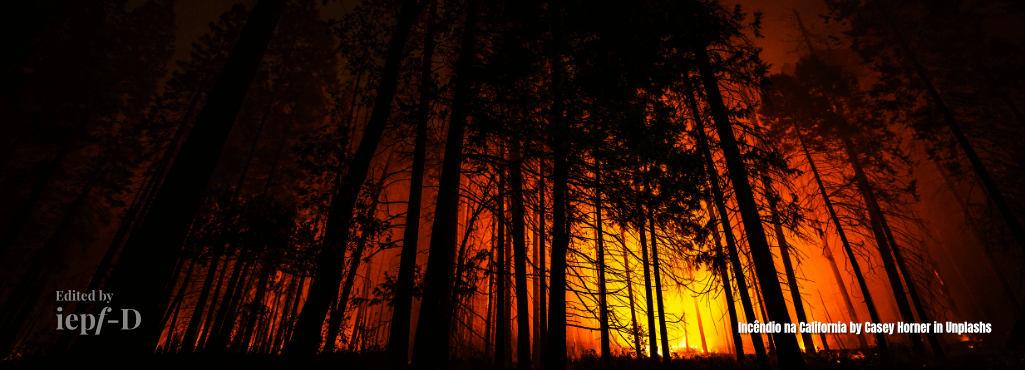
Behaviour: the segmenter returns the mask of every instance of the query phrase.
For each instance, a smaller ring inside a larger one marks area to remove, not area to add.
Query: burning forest
[[[710,369],[1025,368],[1025,191],[1025,102],[1023,4],[1009,1],[753,0],[608,1],[354,0],[132,0],[73,1],[39,0],[7,4],[0,98],[0,368],[70,364],[87,355],[116,365],[217,368],[530,369],[706,368]]]

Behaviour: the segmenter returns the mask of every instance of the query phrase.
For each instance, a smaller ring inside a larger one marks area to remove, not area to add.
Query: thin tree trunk
[[[182,288],[179,291],[172,305],[173,316],[170,324],[168,327],[168,332],[164,346],[166,351],[170,352],[175,342],[174,338],[174,334],[176,330],[178,318],[180,311],[181,304],[183,301],[185,293],[187,287],[196,263],[196,261],[192,261],[187,272],[186,273]],[[175,351],[176,354],[179,351]]]
[[[244,331],[242,335],[243,339],[239,352],[243,354],[249,353],[249,348],[254,336],[259,319],[263,314],[263,303],[266,293],[269,276],[272,269],[267,266],[262,267],[256,293],[249,304],[254,307],[259,306],[260,310],[251,311],[244,327]]]
[[[137,236],[123,254],[106,288],[112,291],[135,292],[117,301],[116,306],[137,309],[142,316],[154,315],[165,298],[160,290],[154,291],[151,286],[164,286],[176,261],[199,204],[244,98],[285,4],[284,0],[262,0],[254,7],[241,34],[190,133],[153,202],[150,211],[142,222]],[[162,329],[144,320],[136,331],[113,331],[101,341],[91,337],[83,349],[95,353],[115,351],[119,353],[151,353],[155,345],[153,332]]]
[[[495,272],[496,286],[496,307],[495,322],[494,363],[496,369],[503,369],[507,361],[507,345],[509,336],[507,322],[508,298],[506,284],[507,263],[505,246],[506,242],[505,232],[506,226],[505,218],[504,185],[504,178],[501,174],[502,169],[498,169],[499,173],[498,192],[495,208],[498,212],[495,216],[497,234],[494,245],[496,257],[496,268]]]
[[[324,249],[317,255],[317,270],[306,301],[295,325],[293,335],[286,349],[290,354],[313,355],[320,348],[321,331],[332,300],[336,293],[342,277],[341,267],[344,256],[344,248],[348,244],[349,230],[359,193],[368,175],[370,165],[384,131],[391,109],[393,97],[397,89],[399,71],[404,48],[413,23],[423,4],[417,4],[417,0],[403,0],[398,14],[396,27],[390,41],[373,110],[359,145],[343,177],[337,187],[332,202],[324,239]]]
[[[804,140],[803,133],[795,125],[795,131],[802,149],[811,168],[824,203],[836,228],[853,271],[857,280],[870,315],[870,319],[877,323],[881,321],[871,294],[861,270],[855,254],[854,254],[838,216],[829,197],[816,165]],[[876,333],[876,347],[881,351],[885,351],[887,346],[885,335],[882,333]],[[851,316],[857,320],[856,313]],[[850,312],[854,312],[852,307]]]
[[[649,352],[648,356],[653,366],[657,366],[659,362],[658,352],[657,329],[655,322],[655,310],[654,303],[651,291],[652,287],[650,265],[648,255],[648,247],[645,228],[646,222],[644,214],[644,209],[639,199],[636,206],[639,213],[638,224],[639,241],[641,246],[642,256],[642,265],[644,273],[644,291],[646,302],[646,315],[647,319]]]
[[[717,261],[715,262],[717,271],[723,284],[730,320],[727,326],[730,328],[736,328],[739,323],[737,315],[733,293],[732,284],[730,280],[727,264],[728,257],[723,250],[722,245],[721,237],[717,228],[713,233],[716,245]],[[738,362],[743,361],[745,357],[742,338],[738,330],[730,329],[735,352]],[[713,213],[713,219],[710,220],[713,225],[719,222],[718,217]]]
[[[464,131],[467,115],[467,100],[471,99],[472,68],[475,63],[476,49],[475,45],[477,8],[480,2],[472,1],[468,7],[456,71],[453,100],[437,199],[427,268],[424,279],[424,294],[421,304],[414,346],[412,365],[416,368],[427,369],[447,366],[444,362],[449,349],[449,320],[441,316],[450,311],[448,301],[451,296],[452,262],[455,244],[453,228],[457,215]],[[425,319],[441,317],[441,320]]]
[[[603,223],[602,216],[602,207],[600,164],[596,157],[593,169],[594,170],[595,214],[595,228],[597,248],[599,301],[600,339],[602,363],[605,370],[611,369],[611,356],[608,309],[605,272],[606,268],[605,256]]]
[[[694,48],[696,59],[720,142],[737,199],[761,289],[769,304],[768,309],[772,321],[781,324],[791,324],[789,314],[779,281],[751,187],[746,166],[743,161],[719,87],[717,78],[714,74],[705,45],[697,44]],[[773,334],[778,350],[778,363],[781,368],[805,369],[806,365],[795,337],[784,333]]]
[[[215,309],[219,307],[217,302],[220,296],[221,304],[222,305],[226,304],[225,300],[227,296],[227,291],[222,297],[220,293],[228,267],[227,257],[226,257],[215,287],[214,292],[210,299],[210,306],[207,312],[206,318],[203,322],[203,326],[202,330],[199,334],[199,341],[196,345],[196,350],[206,349],[206,343],[209,339],[210,333],[213,325]]]
[[[847,286],[842,277],[824,234],[820,230],[820,237],[823,242],[823,254],[829,262],[835,278],[838,289],[839,288],[849,315],[853,322],[860,322],[850,297],[847,291]],[[863,332],[862,334],[857,336],[861,348],[866,349],[868,346],[866,338],[867,334]]]
[[[534,253],[532,261],[534,269],[533,299],[532,302],[533,306],[532,311],[532,353],[531,364],[534,369],[541,365],[541,360],[539,354],[541,346],[541,322],[540,315],[543,308],[540,304],[542,277],[541,271],[542,267],[538,265],[540,257],[543,253],[540,249],[540,242],[541,234],[539,230],[541,220],[538,216],[538,223],[533,232],[533,251]],[[536,215],[540,214],[535,209]]]
[[[641,359],[643,356],[642,348],[640,342],[639,327],[637,321],[633,288],[631,276],[631,270],[629,266],[629,257],[630,253],[625,244],[625,236],[621,227],[621,234],[624,242],[623,246],[624,266],[624,270],[626,275],[626,279],[628,296],[628,303],[630,307],[631,321],[631,329],[634,347],[637,359]]]
[[[661,277],[660,279],[661,272],[658,254],[658,249],[656,229],[653,208],[654,204],[648,206],[648,212],[652,263],[652,272],[654,276],[656,296],[656,301],[659,312],[659,325],[663,364],[668,368],[671,364],[671,349],[668,343],[668,332],[666,322],[666,314],[662,292]],[[650,186],[647,190],[650,198]]]
[[[386,356],[393,359],[404,366],[408,363],[412,299],[419,233],[427,135],[427,126],[430,115],[430,95],[433,88],[433,57],[435,46],[435,17],[437,2],[433,0],[425,21],[427,29],[425,36],[421,64],[420,84],[418,89],[419,97],[417,112],[416,133],[413,155],[405,223],[403,234],[403,245],[400,254],[400,264],[397,276],[395,298]]]
[[[808,322],[808,321],[796,276],[790,255],[790,247],[786,239],[777,207],[779,196],[772,187],[771,181],[768,177],[764,177],[763,182],[766,189],[771,194],[767,194],[769,201],[769,206],[771,214],[771,223],[773,224],[788,283],[798,322]],[[815,354],[816,350],[811,333],[801,331],[800,335],[805,348],[805,352],[811,354]]]
[[[918,295],[914,277],[908,268],[903,258],[903,254],[893,235],[884,215],[880,212],[880,221],[887,239],[893,250],[893,254],[898,267],[903,277],[916,312],[921,323],[932,323]],[[941,358],[945,358],[945,354],[938,338],[933,331],[929,330],[925,334],[935,355]]]
[[[342,325],[347,308],[352,287],[362,259],[362,255],[369,238],[370,230],[364,229],[361,234],[356,246],[350,257],[350,263],[337,306],[330,316],[328,332],[324,349],[324,353],[330,353],[334,351],[337,337]],[[377,209],[379,203],[380,195],[383,189],[383,185],[384,177],[376,186],[377,189],[370,206],[367,210],[365,215],[365,219],[370,220],[376,217]]]
[[[224,351],[224,337],[225,326],[230,332],[230,326],[224,324],[229,320],[229,314],[237,303],[244,282],[242,281],[244,273],[248,268],[249,263],[248,258],[248,248],[243,245],[240,249],[240,253],[233,267],[233,269],[222,303],[218,309],[213,324],[210,336],[208,338],[205,347],[213,351],[218,352]]]
[[[695,308],[695,312],[698,324],[698,326],[702,347],[703,353],[708,353],[708,349],[706,340],[703,328],[703,324],[701,318],[700,309],[697,298],[695,296],[694,300]]]
[[[548,321],[546,316],[548,309],[546,302],[548,291],[546,283],[547,270],[546,261],[546,228],[545,187],[544,177],[540,176],[538,182],[538,193],[539,191],[537,216],[538,220],[538,230],[539,258],[538,268],[539,272],[539,292],[538,296],[539,304],[539,328],[540,336],[537,355],[539,359],[539,366],[543,366],[545,362],[545,353],[547,349],[547,329]]]
[[[212,257],[207,269],[207,273],[205,279],[195,306],[189,318],[189,323],[183,337],[181,351],[188,353],[194,350],[196,343],[196,339],[202,317],[216,273],[220,258],[215,252]]]
[[[495,267],[494,254],[494,249],[493,247],[489,253],[488,267],[490,269],[487,271],[488,277],[487,314],[485,318],[485,334],[483,339],[484,343],[485,359],[487,361],[493,362],[492,352],[493,348],[492,335],[493,334],[492,325],[494,313],[495,298],[493,296],[495,292],[495,275],[494,271]],[[495,234],[492,230],[492,243],[494,243],[495,238]]]

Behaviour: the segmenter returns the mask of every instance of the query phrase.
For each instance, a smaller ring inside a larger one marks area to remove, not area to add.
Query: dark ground
[[[389,363],[382,352],[338,353],[303,359],[280,356],[254,355],[217,355],[205,354],[183,355],[155,355],[133,358],[120,357],[116,359],[85,355],[71,356],[28,356],[0,362],[0,369],[108,368],[113,369],[130,368],[182,370],[213,369],[345,369],[387,370]],[[871,354],[867,355],[845,351],[821,352],[817,355],[805,357],[810,369],[1025,369],[1025,352],[1006,352],[972,353],[952,355],[945,359],[933,357],[924,360],[918,359],[904,347],[892,347],[886,355]],[[671,369],[703,370],[708,369],[758,369],[752,355],[746,363],[738,363],[732,355],[714,354],[674,360]],[[481,355],[452,360],[449,369],[495,369]],[[618,357],[613,360],[612,369],[664,369],[649,362],[626,357]],[[602,370],[601,360],[591,355],[569,363],[568,370]]]

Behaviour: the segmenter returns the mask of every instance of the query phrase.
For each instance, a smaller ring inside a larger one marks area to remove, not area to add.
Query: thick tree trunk
[[[202,197],[247,91],[285,4],[284,0],[262,0],[254,7],[241,34],[190,133],[154,200],[150,210],[141,224],[137,235],[123,254],[105,289],[112,291],[132,292],[116,302],[114,308],[135,308],[143,317],[156,315],[164,297],[161,289],[153,290],[152,286],[165,286],[197,210]],[[144,354],[151,353],[156,345],[154,332],[161,330],[155,323],[143,320],[137,330],[114,331],[102,337],[92,337],[76,346],[93,353],[107,353],[111,352]]]
[[[697,93],[692,87],[688,85],[688,102],[694,115],[699,148],[703,153],[708,180],[710,185],[718,221],[722,228],[722,232],[727,244],[727,257],[737,283],[739,296],[748,322],[756,320],[755,314],[747,283],[739,257],[739,249],[735,240],[733,229],[726,209],[724,195],[719,183],[719,179],[705,131],[704,121],[701,117],[699,108],[695,97]],[[765,351],[765,346],[761,335],[750,335],[760,369],[769,370],[770,364]],[[739,360],[743,358],[743,343],[737,330],[732,330]],[[731,288],[728,279],[728,275],[725,271],[727,261],[723,260],[723,267],[724,285],[729,295]],[[734,313],[733,323],[739,323],[739,317]],[[719,235],[717,229],[715,235]]]
[[[752,257],[763,294],[766,298],[771,320],[783,325],[791,323],[789,314],[763,228],[748,176],[748,172],[742,158],[723,99],[719,90],[718,81],[713,71],[705,45],[699,44],[693,48],[711,111],[737,199],[748,239]],[[773,335],[778,351],[778,360],[780,368],[805,369],[806,366],[795,337],[789,334],[779,333]]]
[[[545,370],[565,370],[567,358],[566,335],[566,259],[569,241],[567,218],[568,204],[567,199],[568,165],[567,161],[569,140],[564,132],[568,126],[566,121],[562,87],[563,81],[562,49],[563,33],[559,18],[562,6],[561,2],[549,3],[552,37],[552,74],[551,78],[553,99],[549,125],[554,129],[551,138],[553,151],[553,231],[551,257],[551,270],[549,298],[547,350],[544,352]]]
[[[433,57],[435,46],[435,17],[437,2],[432,0],[425,22],[427,29],[425,36],[421,64],[416,130],[406,214],[399,270],[397,276],[395,297],[387,349],[387,356],[403,366],[408,364],[410,335],[410,323],[413,297],[412,290],[415,283],[414,279],[421,212],[422,193],[427,141],[427,126],[430,116],[430,95],[433,88]]]
[[[455,244],[454,234],[450,232],[456,222],[461,168],[464,130],[467,117],[467,102],[471,97],[472,68],[475,62],[476,51],[475,42],[477,9],[480,2],[472,1],[468,7],[456,71],[454,92],[444,158],[435,209],[435,221],[433,226],[428,264],[424,279],[424,294],[421,304],[413,355],[413,368],[428,369],[447,366],[443,361],[449,350],[449,329],[447,319],[438,320],[426,319],[439,317],[450,311],[447,300],[451,296],[452,262]]]
[[[342,278],[341,266],[344,256],[344,248],[348,244],[349,230],[359,193],[367,177],[370,165],[386,126],[394,95],[397,89],[399,71],[404,48],[414,21],[422,6],[415,0],[402,0],[395,29],[389,44],[384,66],[382,70],[374,107],[358,148],[335,192],[332,202],[324,239],[324,248],[317,257],[317,270],[309,291],[307,300],[295,324],[293,335],[286,348],[287,353],[299,355],[314,355],[319,348],[324,321]]]
[[[524,202],[523,178],[521,169],[522,161],[519,142],[513,144],[509,169],[510,173],[512,220],[512,232],[514,260],[517,313],[517,368],[521,370],[529,370],[531,366],[530,326],[529,293],[529,287],[527,283],[527,263],[525,219],[526,215]]]

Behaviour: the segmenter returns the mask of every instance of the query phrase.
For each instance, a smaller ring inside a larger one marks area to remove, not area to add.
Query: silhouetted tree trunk
[[[771,214],[771,219],[777,239],[781,257],[787,277],[787,281],[791,294],[798,322],[808,322],[803,303],[799,287],[790,256],[790,247],[786,240],[782,226],[782,224],[777,207],[779,196],[772,187],[772,181],[767,177],[763,177],[763,183],[768,193],[769,203],[769,207]],[[813,354],[816,352],[814,342],[811,333],[805,332],[801,332],[801,337],[804,344],[806,353]]]
[[[495,274],[496,284],[496,298],[494,364],[497,369],[503,369],[510,354],[506,354],[509,336],[507,324],[508,306],[508,291],[506,285],[506,278],[507,268],[505,247],[506,243],[505,231],[506,227],[505,216],[505,207],[504,178],[500,171],[497,189],[498,194],[495,201],[497,236],[495,240],[496,266]]]
[[[216,352],[220,352],[224,350],[224,337],[223,333],[226,321],[229,320],[229,312],[232,311],[239,297],[243,275],[244,270],[248,269],[248,248],[243,245],[240,249],[239,255],[233,266],[233,270],[221,304],[218,308],[217,313],[213,322],[211,331],[204,347]]]
[[[801,149],[803,151],[811,169],[824,202],[836,229],[840,237],[849,262],[857,280],[870,315],[871,322],[881,322],[875,305],[865,279],[861,270],[855,254],[854,254],[841,223],[833,206],[817,168],[804,140],[803,134],[798,127],[795,126],[795,132],[798,138]],[[876,346],[881,351],[885,351],[887,344],[884,333],[876,333]],[[851,314],[853,319],[857,320],[856,313],[852,307],[849,308]],[[843,293],[847,294],[845,288]]]
[[[871,1],[882,16],[884,22],[893,34],[915,72],[923,84],[927,94],[943,118],[944,122],[953,135],[958,145],[964,152],[973,170],[980,179],[987,194],[994,204],[1019,247],[1025,251],[1025,229],[1018,220],[1000,188],[962,130],[952,110],[948,108],[944,100],[935,88],[927,71],[919,61],[917,55],[906,41],[887,11],[877,1]],[[1025,342],[1025,317],[1019,317],[1014,326],[1008,341],[1008,347],[1016,347]]]
[[[600,166],[599,160],[595,159],[593,170],[594,170],[595,231],[596,235],[598,268],[600,337],[601,352],[603,368],[607,370],[611,369],[611,356],[608,309],[605,272],[606,267],[605,258],[604,237],[601,204],[602,206]]]
[[[633,288],[631,277],[631,270],[629,266],[629,257],[630,253],[625,244],[625,235],[622,236],[624,243],[623,247],[624,259],[624,270],[626,275],[626,279],[628,296],[628,304],[630,305],[632,337],[637,359],[641,359],[643,356],[642,348],[640,343],[639,328],[637,321]]]
[[[905,39],[888,13],[878,1],[870,1],[878,10],[887,26],[893,34],[909,63],[923,84],[929,98],[943,117],[943,121],[954,136],[958,145],[964,152],[972,168],[983,184],[984,189],[996,206],[1003,220],[1020,248],[1025,251],[1025,230],[1014,214],[1003,193],[962,130],[952,110],[948,108],[944,100],[935,88],[927,71],[920,63],[917,56]],[[1019,319],[1015,326],[1015,330],[1025,339],[1025,319]],[[1020,338],[1012,338],[1011,340],[1017,340]]]
[[[199,204],[241,105],[285,4],[284,0],[262,0],[254,7],[243,30],[192,129],[141,225],[137,235],[123,254],[105,289],[112,291],[129,292],[116,302],[114,308],[136,308],[143,317],[155,315],[163,300],[162,291],[151,287],[166,285]],[[84,350],[99,353],[114,351],[121,353],[150,353],[156,345],[153,333],[162,329],[156,323],[143,320],[138,329],[131,331],[113,331],[101,341],[92,337],[87,341],[80,341]]]
[[[823,254],[829,262],[835,278],[838,289],[839,288],[849,315],[853,322],[860,322],[849,295],[846,284],[843,279],[829,246],[824,234],[819,230],[820,238],[823,242]],[[857,335],[861,349],[868,349],[867,341],[865,338],[868,334],[863,332],[861,335]]]
[[[650,265],[648,255],[648,246],[646,237],[644,208],[638,198],[636,206],[637,208],[639,241],[641,246],[642,256],[642,265],[644,273],[644,291],[646,302],[646,312],[649,341],[649,357],[653,366],[657,366],[659,362],[658,352],[657,329],[655,322],[655,309],[651,291],[652,287]]]
[[[199,341],[196,345],[196,350],[205,349],[206,347],[206,343],[209,339],[210,333],[213,326],[214,315],[218,306],[218,301],[220,298],[220,305],[226,304],[227,292],[222,296],[220,293],[228,267],[228,261],[226,256],[220,271],[221,271],[209,303],[210,306],[207,312],[206,318],[203,322],[203,326],[202,330],[199,334]]]
[[[533,368],[537,368],[541,363],[539,352],[541,347],[541,322],[540,316],[543,308],[540,303],[540,298],[542,294],[541,282],[542,276],[541,271],[542,267],[538,264],[543,253],[540,249],[541,244],[540,239],[542,235],[539,230],[540,224],[543,221],[538,217],[536,226],[533,231],[533,250],[534,254],[532,259],[534,270],[533,298],[532,302],[533,306],[532,311],[532,351],[531,364]],[[535,210],[535,215],[539,215],[538,210]]]
[[[237,351],[242,354],[247,354],[252,343],[255,334],[257,324],[260,318],[264,314],[263,303],[265,298],[268,281],[272,268],[269,266],[262,266],[256,292],[250,303],[253,309],[249,314],[242,333],[242,342]]]
[[[565,103],[562,89],[564,68],[562,61],[563,30],[559,20],[562,10],[561,0],[548,3],[551,22],[552,42],[551,60],[552,66],[551,79],[553,99],[549,125],[554,128],[551,138],[553,153],[553,233],[551,256],[551,270],[549,298],[547,349],[544,354],[546,370],[566,370],[567,353],[566,348],[566,260],[569,241],[567,219],[568,204],[567,199],[568,166],[567,159],[569,142],[566,133],[560,132],[566,130]]]
[[[719,178],[708,142],[703,119],[702,120],[696,97],[697,93],[690,84],[689,80],[685,80],[688,92],[687,97],[689,105],[694,115],[698,144],[704,158],[706,171],[711,189],[717,217],[727,244],[727,257],[737,283],[738,291],[747,320],[752,321],[756,318],[747,283],[739,257],[739,249],[736,243],[731,223],[726,209],[724,195],[719,183]],[[760,369],[769,370],[770,366],[761,335],[750,335]],[[735,345],[738,349],[738,358],[743,358],[743,344],[737,331],[733,329]],[[723,271],[724,283],[728,292],[732,289],[728,283],[728,275]],[[739,317],[733,317],[734,323],[738,323]],[[726,261],[723,261],[724,270]]]
[[[893,250],[893,254],[898,267],[903,277],[916,312],[921,323],[932,323],[918,295],[914,277],[908,268],[905,263],[899,246],[896,242],[889,227],[884,214],[880,213],[880,221],[884,232]],[[945,357],[941,344],[934,332],[929,330],[925,334],[935,355],[941,358]]]
[[[324,247],[317,257],[317,270],[309,291],[307,300],[295,324],[293,335],[286,348],[288,354],[314,355],[320,346],[322,328],[332,300],[336,295],[342,276],[341,268],[345,247],[348,243],[349,231],[359,193],[367,177],[370,165],[385,128],[398,82],[398,76],[404,47],[417,14],[426,2],[418,5],[416,0],[403,0],[399,12],[395,29],[390,41],[373,109],[360,143],[343,177],[336,188],[330,209],[324,237]]]
[[[717,259],[715,263],[715,270],[719,273],[723,286],[727,304],[728,313],[730,317],[728,327],[731,334],[737,361],[744,361],[744,351],[742,338],[738,330],[735,329],[739,323],[736,310],[732,287],[729,276],[727,265],[727,257],[722,247],[721,237],[717,229],[713,231],[713,235],[716,245]],[[712,216],[710,223],[714,225],[720,222],[714,212],[711,212]]]
[[[538,181],[538,211],[537,215],[538,221],[538,225],[539,261],[538,265],[539,275],[539,293],[538,297],[539,303],[539,317],[538,321],[539,325],[540,337],[537,354],[540,366],[545,363],[545,353],[547,349],[547,328],[548,322],[547,318],[548,308],[546,303],[548,292],[546,281],[547,272],[546,259],[546,213],[545,181],[542,175]]]
[[[432,61],[435,47],[435,22],[437,2],[432,0],[425,22],[427,30],[425,34],[421,65],[415,141],[414,146],[407,206],[399,270],[397,274],[393,312],[387,348],[388,357],[395,360],[403,366],[407,363],[409,355],[410,326],[413,288],[416,264],[417,244],[419,233],[428,121],[430,116],[430,95],[433,88],[433,65]]]
[[[708,353],[708,349],[706,340],[703,328],[703,324],[701,318],[700,309],[697,298],[695,296],[694,300],[695,306],[695,312],[697,320],[698,326],[702,347],[703,353]]]
[[[369,229],[364,229],[350,257],[350,262],[339,300],[336,309],[331,312],[325,346],[323,352],[328,353],[334,352],[335,347],[335,343],[343,322],[348,305],[352,287],[361,262],[362,256],[371,233]],[[383,184],[384,178],[376,185],[376,192],[371,203],[366,212],[365,219],[370,220],[376,217],[377,208],[379,203],[380,194],[383,189]]]
[[[525,216],[523,181],[521,167],[523,159],[521,155],[519,142],[514,142],[511,155],[511,162],[509,167],[510,175],[512,219],[512,230],[517,310],[517,322],[518,326],[517,335],[517,368],[521,370],[529,370],[531,366],[530,326],[529,293],[527,282],[527,264]]]
[[[171,307],[173,314],[170,324],[168,327],[168,332],[164,344],[165,351],[170,352],[175,344],[175,334],[179,314],[181,310],[180,307],[189,284],[191,276],[197,261],[193,260],[190,264],[184,278],[182,287],[178,292]]]
[[[649,205],[648,209],[648,213],[652,262],[652,272],[654,276],[656,297],[656,301],[659,312],[659,323],[660,337],[662,349],[662,362],[667,368],[671,363],[671,350],[668,343],[668,333],[665,316],[666,316],[662,291],[660,262],[659,261],[656,228],[653,209],[655,205]],[[650,200],[650,186],[647,190]]]
[[[907,294],[901,281],[899,272],[893,258],[891,247],[886,239],[882,224],[883,213],[875,197],[874,190],[863,170],[853,144],[849,137],[843,136],[841,140],[846,154],[855,174],[855,179],[859,192],[862,196],[868,209],[869,218],[883,264],[901,316],[905,323],[916,322],[907,299]],[[915,352],[921,354],[924,350],[924,345],[919,335],[915,333],[907,333]]]
[[[752,256],[762,291],[767,300],[771,320],[781,324],[787,324],[791,322],[768,244],[748,177],[748,172],[742,158],[723,99],[704,44],[695,44],[693,49],[714,121],[742,217]],[[778,351],[778,363],[781,368],[805,369],[806,366],[795,337],[789,334],[779,333],[773,335]]]
[[[428,369],[445,366],[444,360],[449,350],[449,320],[432,320],[426,318],[437,318],[450,311],[447,302],[451,296],[452,262],[455,244],[454,234],[450,232],[456,222],[462,159],[463,139],[467,115],[467,102],[471,97],[472,69],[475,63],[476,49],[475,45],[477,8],[480,2],[472,1],[468,7],[456,69],[454,92],[441,176],[438,191],[428,264],[424,279],[424,294],[421,304],[413,355],[413,368]]]

